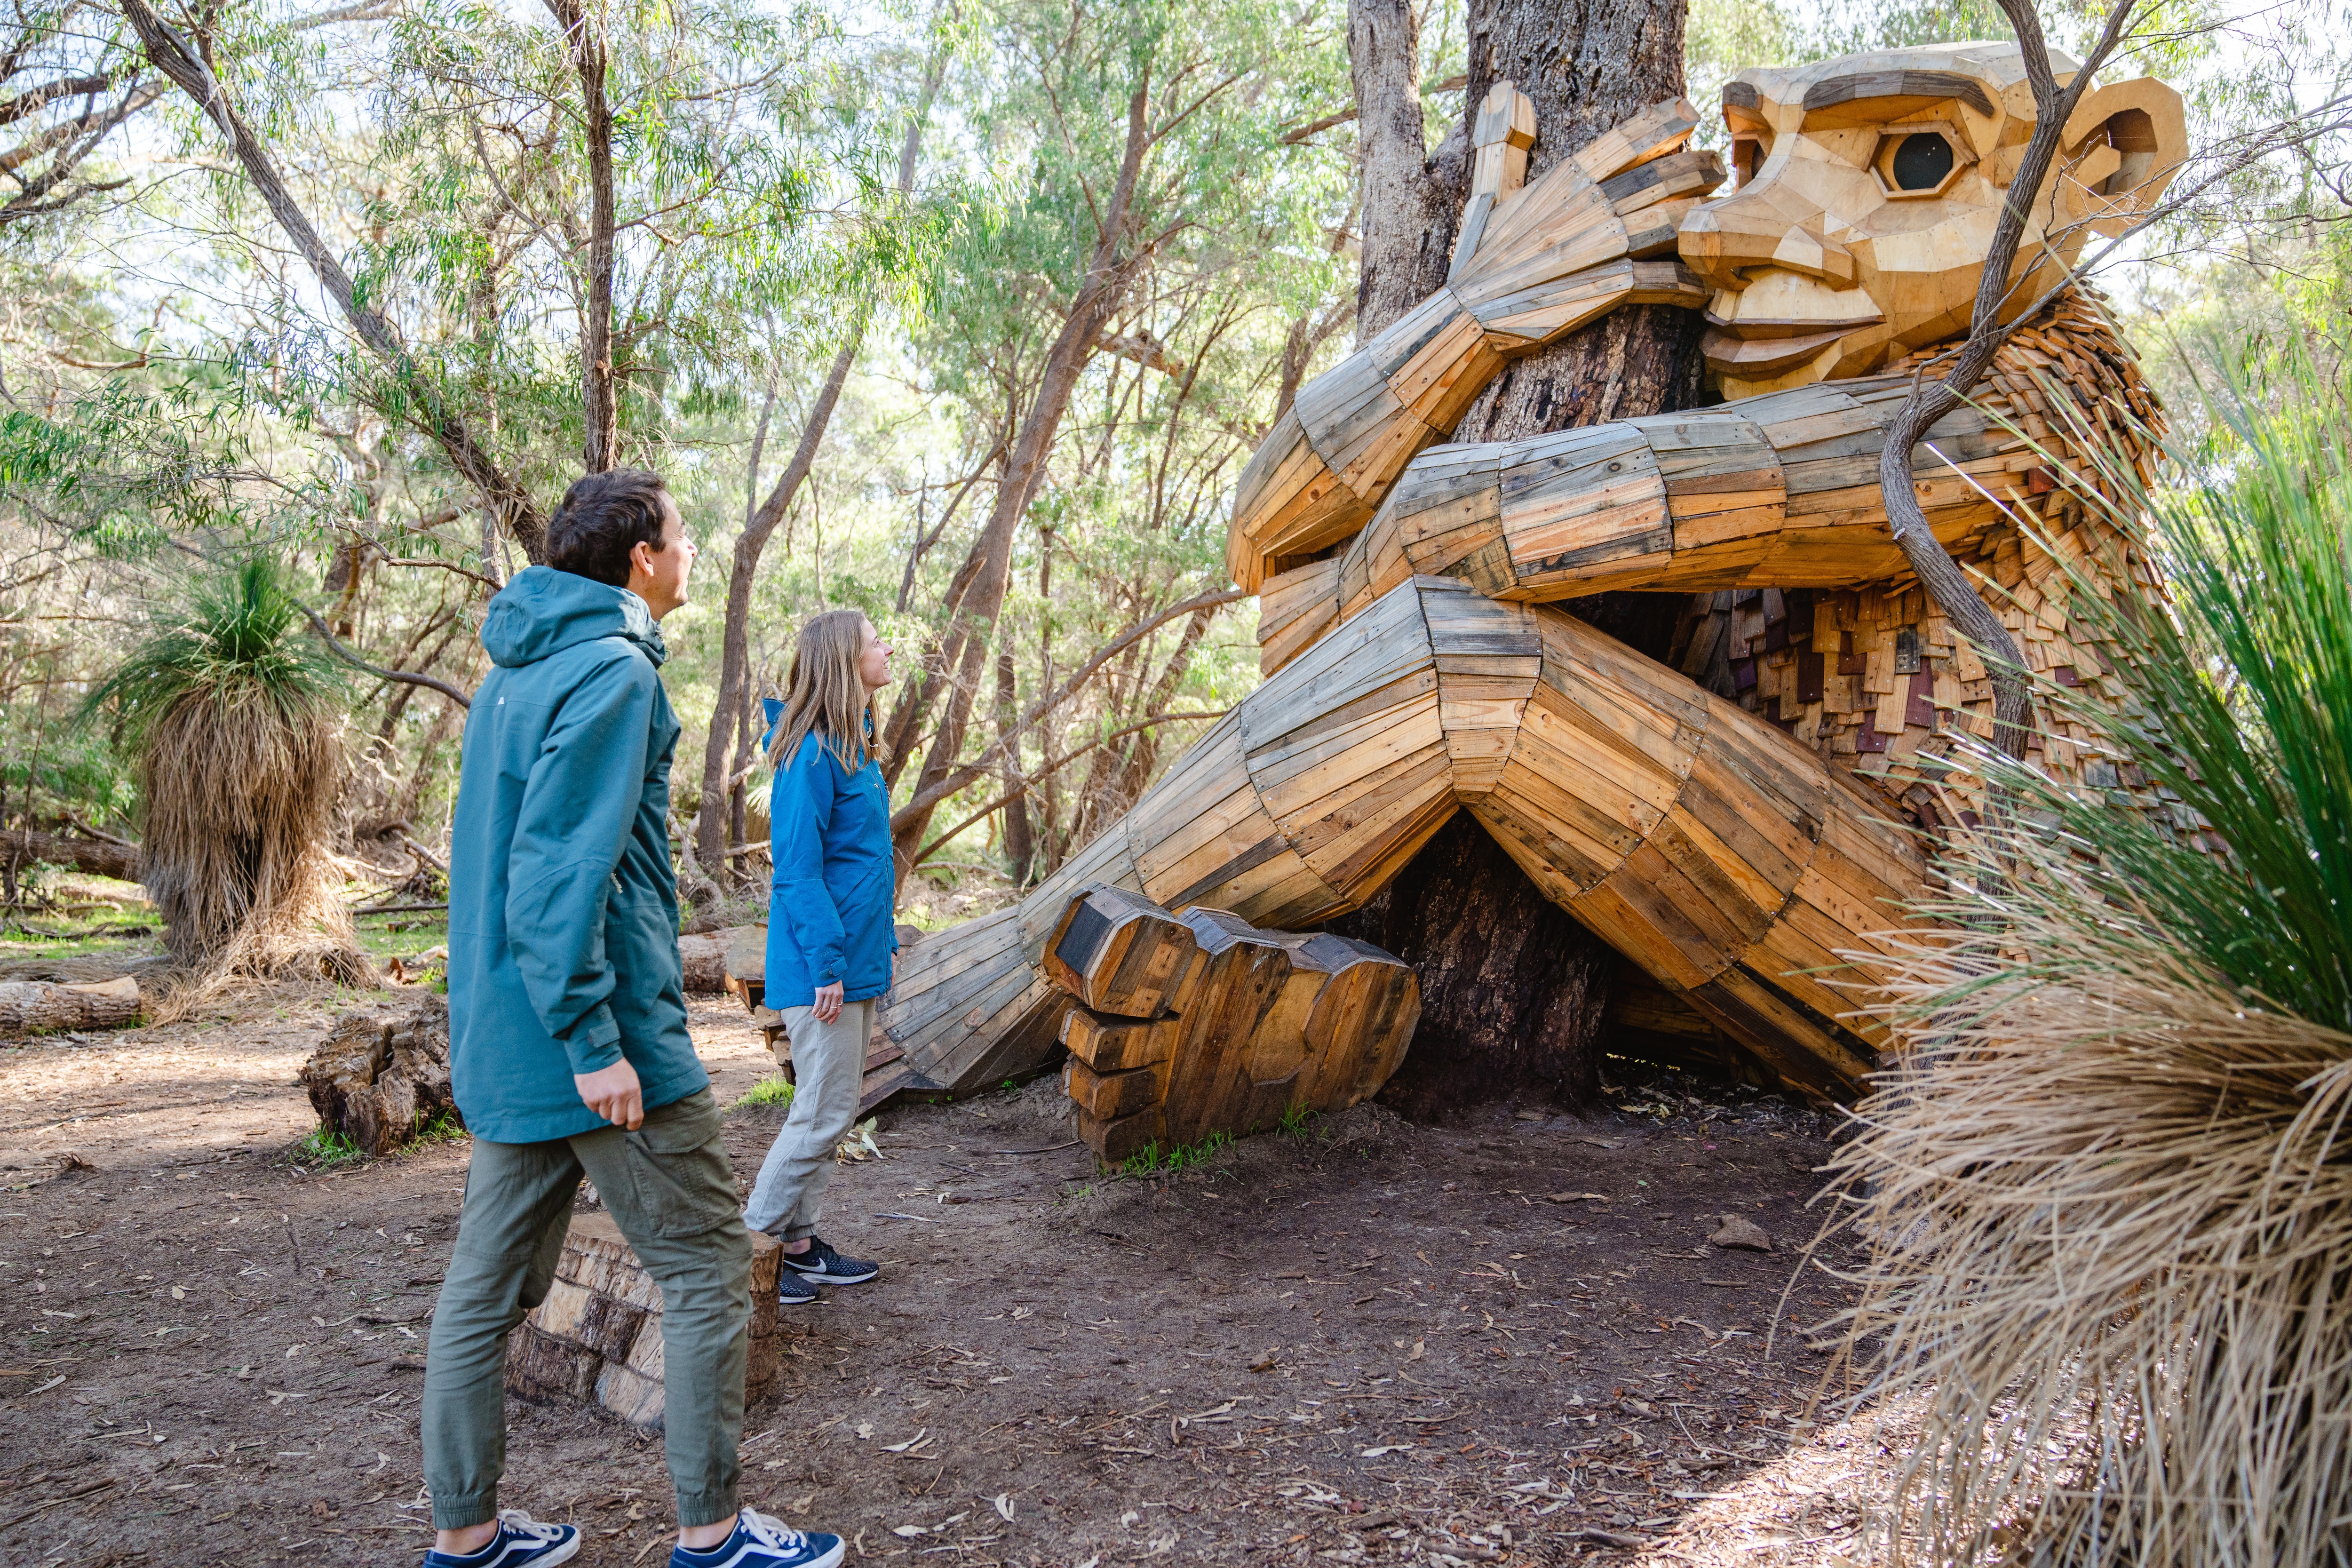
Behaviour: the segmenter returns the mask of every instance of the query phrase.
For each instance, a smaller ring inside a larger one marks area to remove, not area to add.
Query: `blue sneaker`
[[[699,1552],[675,1546],[669,1561],[670,1568],[836,1568],[844,1560],[844,1543],[838,1536],[826,1533],[805,1533],[787,1527],[781,1521],[746,1507],[740,1510],[733,1533],[718,1546]]]
[[[536,1522],[523,1510],[507,1510],[499,1512],[498,1532],[485,1547],[470,1554],[454,1554],[428,1549],[424,1558],[425,1568],[550,1568],[573,1559],[581,1546],[581,1531],[573,1525]]]

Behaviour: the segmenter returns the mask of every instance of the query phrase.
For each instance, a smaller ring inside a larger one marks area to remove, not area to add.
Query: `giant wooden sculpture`
[[[934,1082],[1049,1050],[1067,1001],[1036,964],[1073,899],[1097,884],[1136,891],[1172,910],[1212,906],[1271,927],[1305,928],[1361,904],[1458,808],[1472,811],[1549,895],[1794,1086],[1822,1096],[1848,1091],[1876,1059],[1838,952],[1866,952],[1926,873],[1915,829],[1969,813],[1972,783],[1948,760],[1958,729],[1990,732],[1990,683],[1913,581],[1887,531],[1876,486],[1880,437],[1916,362],[1965,328],[1984,249],[2034,108],[2013,46],[1968,45],[1878,53],[1739,76],[1723,94],[1738,183],[1727,195],[1714,154],[1679,150],[1696,124],[1687,104],[1663,105],[1522,184],[1532,127],[1523,97],[1499,84],[1477,118],[1475,186],[1447,287],[1303,390],[1240,481],[1227,556],[1235,581],[1261,592],[1265,685],[1198,742],[1139,804],[1014,910],[929,941],[907,954],[883,1026]],[[1936,534],[1979,574],[2040,669],[2120,701],[2109,658],[2069,616],[2054,563],[2012,524],[2021,513],[2109,593],[2147,592],[2154,579],[2136,542],[2071,505],[2051,465],[2095,473],[2074,433],[2105,429],[2138,462],[2158,410],[2094,296],[2063,291],[2015,334],[1974,409],[1938,424],[1915,458]],[[1433,446],[1507,359],[1634,299],[1706,305],[1707,368],[1728,400],[1716,407],[1490,445]],[[2066,129],[2059,168],[2033,200],[2012,299],[2021,313],[2060,287],[2087,233],[2126,220],[2159,193],[2185,145],[2179,99],[2142,79],[2091,92]],[[1698,590],[1670,669],[1544,603],[1607,589]],[[2132,806],[2164,812],[2127,759],[2084,753],[2081,735],[2043,718],[2047,764]]]

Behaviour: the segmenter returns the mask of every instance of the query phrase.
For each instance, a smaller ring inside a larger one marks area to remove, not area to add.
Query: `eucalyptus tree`
[[[901,230],[868,220],[857,199],[872,149],[821,13],[777,12],[728,0],[680,7],[646,4],[590,11],[552,0],[542,15],[439,0],[412,5],[363,46],[324,57],[289,48],[279,32],[214,8],[163,10],[145,0],[121,0],[153,64],[180,87],[316,278],[334,316],[318,318],[292,290],[279,295],[281,343],[325,349],[302,365],[320,406],[359,405],[429,438],[440,458],[442,499],[483,519],[485,575],[498,577],[494,531],[538,558],[549,504],[578,468],[659,462],[673,435],[678,398],[710,382],[730,382],[759,321],[821,334],[832,322],[824,300],[866,268],[889,268]]]
[[[934,814],[954,795],[1019,775],[1020,749],[1039,725],[1148,654],[1155,632],[1182,643],[1190,616],[1234,598],[1220,566],[1223,494],[1273,407],[1290,325],[1345,292],[1332,258],[1351,199],[1344,152],[1284,136],[1345,97],[1340,14],[1336,5],[1142,4],[1107,5],[1009,0],[974,16],[980,45],[950,80],[973,169],[995,199],[942,255],[922,351],[931,388],[958,399],[971,425],[983,430],[985,510],[940,593],[938,634],[894,709],[886,731],[892,780],[921,756],[913,786],[892,823],[902,871],[925,851]],[[1038,641],[1021,647],[1004,616],[1024,565],[1036,568]],[[999,692],[996,735],[973,748],[975,710],[988,691]],[[1070,652],[1054,646],[1072,620],[1105,640]],[[1029,698],[1021,699],[1018,662],[1030,666]]]

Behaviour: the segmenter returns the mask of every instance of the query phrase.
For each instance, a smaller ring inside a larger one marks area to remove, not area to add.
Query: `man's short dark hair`
[[[657,553],[663,547],[663,510],[660,500],[666,488],[660,477],[645,469],[618,469],[583,478],[571,486],[547,529],[547,565],[614,586],[628,584],[633,546],[645,542]]]

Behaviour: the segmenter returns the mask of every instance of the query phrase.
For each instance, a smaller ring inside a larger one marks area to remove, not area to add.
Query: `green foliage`
[[[323,1124],[316,1127],[297,1144],[292,1152],[294,1159],[316,1168],[329,1168],[364,1161],[368,1157],[351,1139]]]
[[[341,699],[349,689],[341,669],[320,644],[301,630],[300,606],[277,562],[263,553],[199,572],[184,587],[182,605],[160,616],[152,632],[91,693],[84,704],[85,715],[110,714],[117,742],[136,754],[155,725],[184,700],[195,695],[223,707],[259,700],[290,723],[308,723]]]
[[[795,1084],[781,1076],[772,1075],[763,1078],[734,1102],[734,1107],[773,1105],[788,1109],[793,1101]]]
[[[2266,411],[2240,384],[2218,390],[2208,408],[2213,434],[2200,451],[2182,452],[2185,483],[2148,494],[2122,463],[2102,477],[2119,524],[2146,514],[2173,593],[2171,616],[2103,598],[2077,574],[2071,606],[2113,640],[2118,672],[2137,700],[2119,715],[2056,689],[2048,700],[2145,767],[2172,821],[2114,807],[2129,797],[2060,789],[2029,766],[1986,761],[1992,777],[2021,791],[2058,839],[2090,863],[2083,877],[2105,901],[2075,913],[2083,921],[2142,920],[2256,1002],[2331,1028],[2352,1031],[2352,431],[2342,385],[2323,378],[2305,354],[2273,359],[2266,395],[2285,406]],[[2187,839],[2202,824],[2228,849],[2201,854]]]
[[[1234,1142],[1230,1135],[1223,1131],[1212,1131],[1199,1142],[1191,1145],[1176,1144],[1164,1149],[1155,1141],[1120,1163],[1118,1168],[1118,1173],[1132,1177],[1174,1173],[1203,1165],[1216,1153]]]

